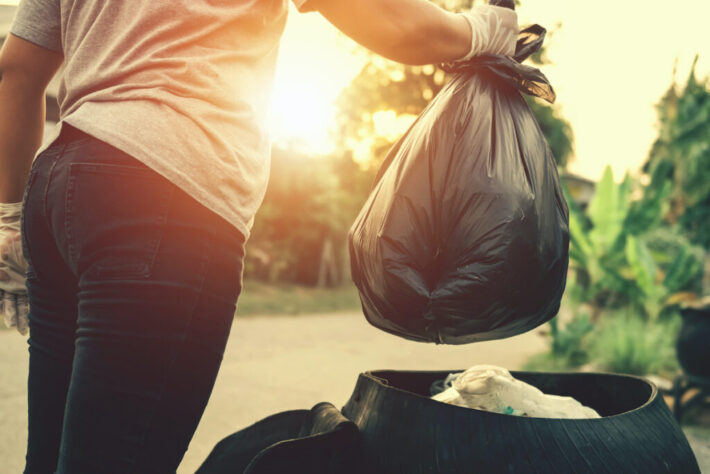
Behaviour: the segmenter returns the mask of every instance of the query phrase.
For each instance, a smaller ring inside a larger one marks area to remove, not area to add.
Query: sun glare
[[[332,136],[337,110],[335,104],[339,94],[359,71],[364,64],[363,58],[350,54],[353,45],[317,15],[300,15],[292,11],[282,42],[270,112],[270,129],[275,142],[283,142],[296,146],[309,153],[326,154],[335,151]],[[408,115],[398,117],[394,111],[379,111],[372,116],[375,135],[353,145],[356,159],[366,161],[370,155],[370,149],[379,136],[394,141],[405,131],[416,117]]]
[[[384,137],[390,141],[394,142],[407,130],[417,117],[417,116],[408,114],[398,115],[392,110],[388,110],[384,111],[378,111],[373,115],[373,119],[376,135]]]
[[[363,62],[350,54],[353,44],[341,35],[318,14],[299,14],[292,8],[287,26],[281,44],[270,114],[270,129],[275,142],[285,141],[299,145],[307,152],[325,154],[333,151],[334,145],[330,134],[336,112],[335,103],[340,92],[361,69]]]
[[[316,85],[306,77],[293,77],[288,83],[277,85],[274,92],[270,116],[270,126],[272,135],[276,141],[286,141],[293,142],[304,147],[309,152],[326,154],[332,151],[333,146],[328,134],[331,119],[334,114],[333,105],[329,96],[321,93]]]

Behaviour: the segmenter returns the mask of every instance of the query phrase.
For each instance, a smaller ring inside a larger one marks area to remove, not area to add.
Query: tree
[[[701,245],[706,249],[710,249],[710,91],[708,87],[708,79],[698,80],[695,76],[695,63],[684,88],[680,92],[674,81],[666,94],[657,106],[659,117],[659,136],[654,144],[643,170],[652,177],[651,184],[645,191],[645,201],[664,194],[669,198],[669,208],[665,215],[666,223],[678,225],[694,243]]]
[[[370,54],[368,62],[339,97],[337,104],[337,138],[341,149],[356,153],[364,146],[369,155],[368,165],[375,168],[379,165],[397,137],[381,133],[376,125],[378,113],[393,111],[395,116],[415,118],[450,79],[450,75],[433,65],[421,66],[405,66]],[[528,103],[534,112],[560,166],[565,167],[573,153],[573,135],[571,126],[561,115],[557,108],[532,98],[528,98]],[[432,0],[436,3],[452,11],[459,11],[472,6],[473,0]],[[543,49],[530,59],[537,65],[547,62]]]
[[[337,179],[332,172],[330,163],[325,158],[305,155],[275,147],[272,154],[272,164],[270,180],[264,202],[256,218],[249,244],[250,257],[247,261],[247,273],[254,277],[265,280],[315,285],[318,279],[318,271],[324,243],[329,240],[342,239],[343,229],[347,229],[349,222],[342,211],[343,205]]]
[[[369,191],[373,176],[360,168],[348,154],[338,157],[313,156],[299,153],[291,149],[274,147],[269,185],[262,206],[257,215],[249,244],[248,255],[245,266],[248,277],[264,281],[294,283],[305,285],[330,285],[339,283],[349,278],[346,267],[345,244],[348,230]]]

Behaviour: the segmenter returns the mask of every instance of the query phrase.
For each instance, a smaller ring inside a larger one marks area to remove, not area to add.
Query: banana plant
[[[676,302],[694,282],[702,280],[702,256],[681,236],[672,232],[674,245],[648,245],[661,226],[662,216],[668,210],[667,198],[671,188],[667,186],[657,186],[655,195],[646,193],[642,200],[631,200],[635,182],[628,176],[619,184],[615,183],[611,168],[607,167],[586,212],[582,211],[567,194],[567,198],[570,203],[570,259],[573,272],[572,284],[581,287],[574,290],[579,303],[589,304],[592,308],[592,319],[596,320],[603,310],[626,308],[641,312],[651,319],[656,319],[668,302]]]
[[[627,177],[621,185],[614,183],[611,168],[607,168],[597,186],[596,192],[585,213],[574,202],[568,194],[567,199],[570,204],[570,265],[574,272],[573,281],[582,288],[579,294],[580,302],[591,304],[595,310],[592,316],[596,320],[600,308],[626,303],[630,291],[634,290],[623,276],[624,254],[618,243],[623,236],[624,224],[629,208],[628,194],[630,187],[630,181]]]

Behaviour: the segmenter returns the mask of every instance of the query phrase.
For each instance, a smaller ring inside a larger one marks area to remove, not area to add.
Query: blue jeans
[[[69,127],[60,140],[37,158],[29,177],[24,200],[23,241],[29,265],[28,286],[30,301],[29,377],[28,381],[29,427],[26,473],[94,474],[101,473],[173,473],[180,463],[210,396],[230,331],[241,286],[245,239],[236,229],[140,162],[107,144]]]

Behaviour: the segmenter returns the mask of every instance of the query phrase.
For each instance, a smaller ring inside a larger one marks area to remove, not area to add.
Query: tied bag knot
[[[503,82],[517,89],[523,93],[540,98],[552,104],[556,99],[556,93],[545,75],[538,69],[521,63],[541,49],[547,32],[545,28],[537,24],[521,30],[516,46],[516,51],[513,57],[498,55],[491,55],[475,57],[468,61],[459,63],[449,63],[440,66],[445,71],[452,74],[465,73],[475,73],[485,70],[500,78]]]

